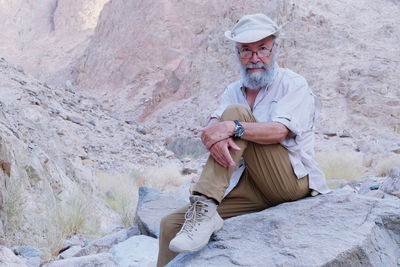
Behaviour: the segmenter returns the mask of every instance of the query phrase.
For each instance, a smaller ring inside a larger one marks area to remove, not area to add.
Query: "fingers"
[[[232,138],[228,138],[228,146],[237,151],[240,151],[240,147],[237,146],[235,142],[234,142]]]
[[[201,137],[202,143],[206,146],[207,150],[211,150],[209,149],[216,143],[229,137],[230,136],[230,132],[228,130],[228,122],[219,122],[208,126],[203,129]]]
[[[232,158],[229,152],[229,149],[228,140],[224,140],[215,144],[211,147],[210,152],[213,157],[217,162],[217,163],[226,168],[235,166],[235,163]]]

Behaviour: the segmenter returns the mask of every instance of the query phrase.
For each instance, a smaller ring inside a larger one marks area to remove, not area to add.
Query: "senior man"
[[[241,79],[229,85],[223,94],[219,108],[210,116],[208,125],[202,130],[202,141],[210,152],[210,156],[190,197],[190,204],[163,218],[160,231],[158,266],[164,266],[180,252],[190,252],[199,250],[207,244],[211,235],[223,226],[223,219],[261,210],[289,201],[294,201],[310,195],[329,192],[323,173],[318,169],[314,159],[314,142],[313,131],[314,121],[319,109],[317,100],[303,77],[287,69],[281,68],[276,63],[276,54],[279,43],[279,28],[270,18],[262,14],[243,16],[231,30],[224,33],[227,39],[235,42],[235,48],[239,63]]]

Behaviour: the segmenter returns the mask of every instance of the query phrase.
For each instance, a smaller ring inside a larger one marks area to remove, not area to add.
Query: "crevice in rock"
[[[54,16],[56,11],[58,7],[58,1],[60,0],[56,0],[53,9],[50,14],[50,31],[51,33],[55,31],[55,27]]]

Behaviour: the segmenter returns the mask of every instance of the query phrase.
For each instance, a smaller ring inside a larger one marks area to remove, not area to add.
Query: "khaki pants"
[[[298,179],[295,175],[289,159],[287,150],[279,144],[267,145],[262,145],[240,139],[233,140],[241,149],[240,151],[230,150],[231,155],[234,161],[238,162],[242,156],[246,164],[246,168],[237,186],[223,199],[225,191],[229,185],[230,178],[233,172],[234,168],[225,168],[220,165],[210,156],[203,170],[199,180],[193,191],[215,199],[220,203],[217,210],[220,216],[224,219],[253,212],[260,211],[272,206],[285,202],[297,200],[306,196],[309,194],[308,182],[308,176]],[[166,216],[162,219],[160,227],[159,250],[158,261],[157,266],[164,266],[175,257],[177,253],[170,251],[168,247],[171,240],[181,228],[184,222],[185,212],[189,209],[187,205]],[[255,118],[252,114],[244,105],[236,104],[231,104],[225,111],[222,116],[221,120],[236,120],[248,122],[256,122]]]

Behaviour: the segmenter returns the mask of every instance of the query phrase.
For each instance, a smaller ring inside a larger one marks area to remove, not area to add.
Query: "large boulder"
[[[259,212],[232,218],[226,220],[223,228],[214,235],[210,243],[201,251],[193,253],[182,253],[167,266],[306,266],[400,266],[400,199],[383,199],[373,198],[338,189],[329,194],[306,198],[298,201],[286,203]]]
[[[0,267],[27,267],[27,265],[20,259],[14,254],[12,250],[6,247],[2,246],[0,246]]]
[[[135,222],[138,226],[140,230],[141,234],[146,235],[153,237],[159,237],[159,230],[160,224],[162,217],[170,213],[176,209],[188,203],[184,201],[175,199],[174,197],[165,193],[161,193],[154,189],[147,187],[139,187],[139,198],[135,218]]]
[[[75,257],[79,257],[88,255],[95,254],[108,251],[114,245],[124,241],[133,236],[139,234],[139,230],[135,227],[131,227],[127,229],[124,229],[115,233],[105,236],[99,239],[89,243],[89,244],[72,255]]]
[[[42,261],[42,259],[43,253],[38,249],[34,247],[25,245],[23,246],[16,246],[12,248],[13,252],[25,263],[30,267],[39,267]]]
[[[110,252],[114,257],[118,264],[124,267],[132,267],[151,266],[155,266],[157,261],[158,249],[158,240],[154,238],[143,235],[134,236],[121,243],[117,244],[110,249]]]
[[[115,260],[111,254],[107,253],[102,253],[100,254],[91,255],[80,257],[75,257],[56,261],[43,265],[43,267],[79,267],[85,266],[108,267],[115,267],[120,266]]]
[[[400,198],[400,172],[398,168],[395,167],[391,169],[388,175],[381,186],[380,185],[380,189],[386,193],[397,197]]]

